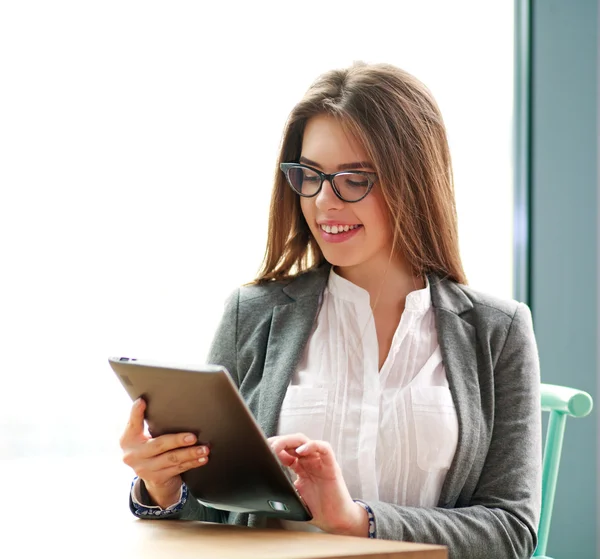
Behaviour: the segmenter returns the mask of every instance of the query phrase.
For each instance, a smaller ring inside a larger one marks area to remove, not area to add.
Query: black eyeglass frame
[[[280,169],[284,174],[288,183],[294,192],[303,197],[310,198],[318,195],[322,188],[325,180],[329,181],[336,196],[345,203],[355,203],[361,201],[370,193],[376,181],[377,177],[376,173],[356,170],[346,170],[330,174],[326,174],[319,170],[307,165],[299,163],[280,163]],[[337,187],[334,180],[336,176],[345,174],[358,174],[366,177],[369,183],[366,192],[359,198],[355,200],[348,200],[343,197]],[[312,194],[305,194],[298,191],[293,185],[288,173],[293,168],[299,167],[308,169],[320,176],[321,182],[316,191]]]

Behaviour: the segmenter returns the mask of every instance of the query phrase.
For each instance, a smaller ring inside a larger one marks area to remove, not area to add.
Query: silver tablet
[[[150,434],[155,437],[165,434],[191,432],[197,436],[199,444],[208,444],[211,449],[208,463],[204,466],[185,472],[182,476],[192,495],[205,505],[226,511],[256,513],[292,520],[306,521],[313,517],[297,491],[286,469],[272,451],[265,437],[225,368],[211,365],[193,367],[163,364],[124,357],[109,358],[109,363],[132,400],[142,397],[147,403],[146,420]]]

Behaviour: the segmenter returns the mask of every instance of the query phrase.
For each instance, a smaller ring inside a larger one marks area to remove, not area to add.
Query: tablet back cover
[[[285,469],[272,452],[261,430],[243,401],[227,371],[223,367],[208,366],[188,368],[156,364],[125,358],[112,358],[108,361],[133,401],[141,396],[147,401],[146,418],[150,434],[155,437],[165,434],[192,432],[197,436],[199,444],[207,444],[211,449],[208,464],[181,474],[190,492],[205,505],[224,510],[239,512],[253,512],[293,520],[309,520],[311,516],[294,487]]]

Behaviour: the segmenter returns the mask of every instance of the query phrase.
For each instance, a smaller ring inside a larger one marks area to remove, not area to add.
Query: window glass
[[[445,116],[454,160],[461,247],[467,274],[473,286],[509,298],[512,292],[512,185],[511,152],[513,65],[513,15],[511,2],[433,1],[223,2],[140,2],[110,0],[99,2],[5,3],[0,9],[0,72],[3,82],[0,110],[0,186],[1,322],[0,457],[67,455],[118,451],[117,441],[128,415],[129,401],[107,363],[108,355],[124,355],[187,363],[203,362],[227,295],[238,285],[254,278],[264,253],[269,199],[279,142],[287,114],[319,73],[358,61],[393,63],[413,73],[431,88]]]

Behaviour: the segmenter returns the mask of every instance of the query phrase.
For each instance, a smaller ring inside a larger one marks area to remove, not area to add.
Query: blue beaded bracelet
[[[181,511],[188,498],[188,490],[185,482],[182,486],[181,497],[180,501],[176,505],[166,509],[162,509],[158,506],[146,507],[148,506],[139,505],[134,502],[132,502],[136,517],[166,517],[171,516]],[[132,483],[132,489],[138,477],[136,475]]]
[[[354,502],[358,504],[365,509],[366,513],[367,512],[369,524],[368,531],[368,538],[373,539],[377,538],[376,531],[376,525],[374,513],[370,506],[366,503],[362,501],[354,499]]]

